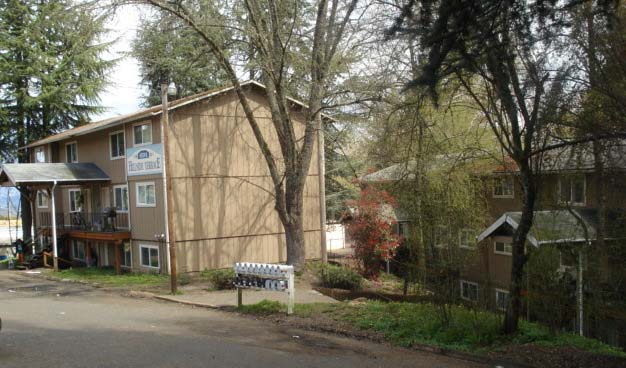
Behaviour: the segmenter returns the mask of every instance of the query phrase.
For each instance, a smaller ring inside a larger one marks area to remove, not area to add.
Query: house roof
[[[111,181],[109,176],[95,164],[91,163],[22,163],[18,164],[2,164],[0,171],[0,184],[3,186],[16,186],[21,184],[36,185],[49,185],[56,184],[60,185],[105,182]]]
[[[30,143],[20,149],[34,147],[74,137],[79,136],[106,129],[119,125],[153,116],[160,115],[162,111],[161,105],[157,105],[152,107],[144,109],[131,113],[99,121],[93,122],[64,131]],[[168,111],[170,111],[196,102],[208,98],[234,90],[234,86],[224,86],[196,94],[177,100],[169,102]],[[251,86],[266,89],[264,85],[258,82],[251,80],[240,83],[242,87]],[[290,102],[307,109],[307,104],[292,98],[287,98]],[[330,119],[325,114],[323,118]]]
[[[548,210],[546,211],[535,211],[532,228],[527,237],[529,242],[535,246],[546,244],[573,242],[584,242],[588,240],[592,240],[596,238],[596,225],[594,219],[594,215],[595,211],[585,210]],[[521,212],[506,212],[476,238],[479,242],[491,236],[505,234],[509,235],[516,230],[519,225],[521,218]]]
[[[447,170],[463,167],[471,172],[479,173],[484,171],[486,166],[492,167],[494,160],[486,156],[481,156],[477,157],[470,154],[455,153],[453,154],[445,154],[437,155],[424,163],[428,171]],[[364,175],[360,177],[360,181],[367,183],[378,183],[393,182],[401,180],[411,180],[415,178],[415,172],[417,168],[415,160],[410,160],[405,162],[396,164]]]
[[[541,167],[541,172],[582,172],[595,170],[595,159],[592,141],[571,146],[566,146],[558,149],[550,150],[544,153],[542,158]],[[604,149],[602,160],[606,170],[622,170],[626,169],[626,141],[622,140],[603,141]],[[510,158],[506,158],[504,165],[500,164],[493,172],[518,172],[517,165]]]

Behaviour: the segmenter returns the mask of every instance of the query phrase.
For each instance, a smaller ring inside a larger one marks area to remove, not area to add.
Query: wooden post
[[[50,191],[51,203],[52,226],[53,248],[53,265],[54,271],[59,271],[58,264],[58,250],[57,239],[56,218],[55,195],[55,190],[57,184],[55,179],[52,188]]]
[[[114,264],[117,276],[121,274],[121,253],[120,248],[121,244],[120,242],[116,242],[114,243],[114,247],[115,259]]]
[[[288,277],[288,291],[287,289],[288,295],[287,314],[289,315],[293,314],[294,305],[295,299],[295,284],[294,286],[295,279],[294,274],[295,273],[291,272]]]
[[[242,306],[242,288],[237,287],[237,304],[238,308]]]
[[[92,256],[91,247],[91,243],[87,241],[85,243],[85,256],[86,266],[89,267],[90,267]]]
[[[173,212],[174,210],[173,206],[170,156],[168,143],[169,133],[168,100],[168,83],[161,83],[162,114],[162,131],[164,155],[164,165],[166,185],[165,190],[167,206],[167,229],[168,235],[167,239],[169,247],[170,263],[170,272],[171,294],[177,294],[177,278],[176,245]]]
[[[320,218],[320,237],[321,257],[322,263],[327,263],[327,250],[326,227],[326,210],[325,177],[325,158],[324,135],[324,123],[322,118],[320,117],[319,127],[317,139],[318,147],[318,174],[319,196]]]

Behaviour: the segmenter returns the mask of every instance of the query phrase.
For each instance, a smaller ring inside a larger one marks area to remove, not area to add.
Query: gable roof
[[[585,242],[596,238],[596,226],[593,220],[593,215],[592,211],[573,210],[571,212],[567,210],[548,210],[544,211],[535,211],[533,223],[532,227],[526,239],[533,245],[537,247],[543,244],[547,244],[573,242]],[[521,218],[521,212],[506,212],[476,238],[479,242],[491,236],[515,231],[519,225]],[[585,234],[586,227],[588,239]]]
[[[97,182],[106,182],[110,181],[110,177],[94,163],[20,163],[18,164],[2,164],[0,171],[0,182],[2,186],[16,186],[21,184],[38,185],[36,184],[46,185],[57,184],[61,185],[68,184],[79,184],[88,182],[92,183]]]
[[[106,129],[126,123],[135,121],[149,117],[160,115],[162,111],[162,105],[157,105],[152,107],[139,110],[135,112],[111,118],[90,123],[73,128],[64,131],[30,143],[19,149],[30,148],[74,137],[79,136]],[[196,94],[170,102],[168,106],[168,111],[174,110],[181,107],[212,97],[229,92],[234,91],[234,86],[223,86]],[[265,90],[266,86],[256,81],[251,80],[240,83],[241,87],[253,87]],[[309,107],[304,103],[292,98],[287,98],[290,102],[303,108]],[[323,118],[329,118],[325,114]]]

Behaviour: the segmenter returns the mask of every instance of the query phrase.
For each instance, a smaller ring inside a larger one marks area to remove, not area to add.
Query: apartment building
[[[238,261],[265,262],[281,262],[287,259],[284,230],[274,209],[273,187],[265,161],[232,87],[223,87],[171,102],[169,106],[169,156],[165,156],[160,106],[74,128],[26,145],[31,164],[4,164],[0,176],[3,185],[28,186],[33,192],[32,204],[35,231],[42,244],[49,245],[56,229],[60,259],[74,263],[98,266],[114,266],[118,269],[167,273],[170,267],[167,237],[168,230],[164,161],[169,160],[172,196],[178,272],[186,272],[227,267]],[[305,187],[304,224],[307,258],[319,258],[321,254],[319,188],[317,166],[318,154],[315,150]],[[280,150],[262,84],[245,82],[244,87],[272,151],[280,158]],[[303,104],[293,100],[292,111],[296,134],[304,134]]]

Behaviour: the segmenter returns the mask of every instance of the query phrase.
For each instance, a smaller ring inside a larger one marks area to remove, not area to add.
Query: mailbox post
[[[287,313],[289,315],[293,313],[295,297],[295,279],[293,266],[266,264],[241,262],[243,263],[236,263],[234,267],[235,277],[235,285],[237,289],[237,304],[240,308],[242,304],[242,291],[244,288],[265,289],[265,290],[286,292],[288,294]]]

